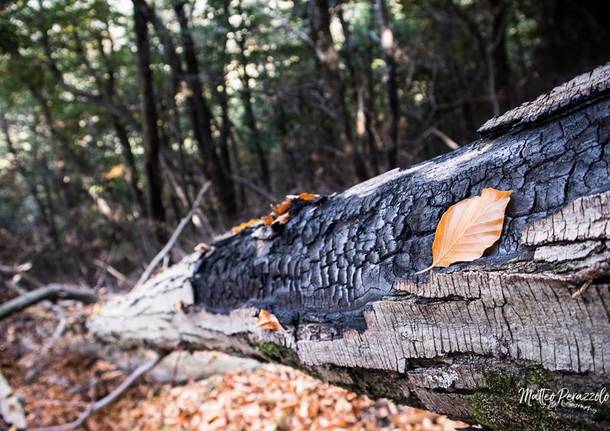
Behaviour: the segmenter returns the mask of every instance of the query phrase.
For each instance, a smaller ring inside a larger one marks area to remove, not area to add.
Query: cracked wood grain
[[[528,429],[535,419],[548,429],[610,429],[608,405],[593,413],[572,409],[545,411],[516,406],[518,386],[595,390],[610,385],[610,301],[608,236],[610,223],[610,98],[606,97],[608,76],[597,71],[578,78],[564,89],[552,92],[566,110],[545,109],[545,123],[534,122],[495,137],[485,137],[454,152],[408,169],[397,169],[360,184],[340,194],[296,205],[287,224],[277,227],[262,226],[217,240],[212,251],[195,253],[130,294],[105,305],[90,324],[95,334],[106,341],[165,348],[180,344],[192,349],[214,349],[281,362],[303,369],[323,379],[376,396],[384,396],[494,428]],[[482,259],[417,276],[415,272],[427,266],[434,230],[442,213],[452,204],[479,193],[484,186],[513,191],[501,240]],[[262,307],[277,316],[286,331],[265,331],[255,326],[256,315]],[[574,300],[571,295],[585,282],[590,287]],[[535,104],[531,116],[543,109]]]

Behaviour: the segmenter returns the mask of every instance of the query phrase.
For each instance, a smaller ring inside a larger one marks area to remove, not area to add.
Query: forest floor
[[[92,431],[119,430],[278,430],[455,430],[468,425],[426,411],[399,405],[384,399],[374,400],[322,382],[293,369],[277,365],[264,364],[253,369],[237,369],[202,380],[176,385],[154,382],[146,378],[135,384],[115,403],[87,420],[87,429]],[[58,335],[57,308],[39,305],[0,323],[0,370],[23,401],[29,426],[40,427],[62,424],[73,420],[93,402],[106,395],[126,377],[125,371],[83,346],[92,346],[84,323],[92,308],[78,305],[63,309],[65,324],[62,335]]]

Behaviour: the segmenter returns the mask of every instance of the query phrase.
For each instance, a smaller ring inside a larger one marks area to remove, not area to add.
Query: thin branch
[[[450,149],[455,150],[459,149],[461,147],[456,142],[443,132],[438,129],[435,127],[430,127],[423,135],[425,136],[431,134],[432,134],[436,136],[442,140]]]
[[[253,183],[253,182],[247,179],[240,177],[236,175],[231,175],[231,179],[237,183],[241,184],[255,192],[268,200],[272,202],[281,201],[282,198]]]
[[[142,376],[154,368],[164,358],[171,352],[167,351],[160,353],[156,359],[140,366],[135,370],[119,385],[114,389],[105,397],[93,403],[84,411],[83,411],[75,421],[66,424],[55,426],[30,429],[33,431],[67,431],[77,429],[83,425],[89,417],[110,405],[115,401],[133,384]]]
[[[128,277],[119,271],[107,262],[102,261],[98,259],[96,259],[92,262],[101,269],[107,272],[115,278],[121,283],[129,283]]]
[[[143,283],[147,281],[153,271],[171,249],[179,237],[183,230],[190,221],[195,211],[199,205],[204,195],[210,187],[211,182],[206,181],[200,190],[188,214],[182,219],[166,244],[156,256],[154,257],[138,280],[135,287],[136,288],[140,287]]]
[[[59,284],[51,284],[26,293],[18,297],[8,301],[0,305],[0,320],[4,319],[26,308],[45,300],[53,301],[63,299],[74,300],[89,304],[97,302],[98,298],[94,293],[80,288]]]

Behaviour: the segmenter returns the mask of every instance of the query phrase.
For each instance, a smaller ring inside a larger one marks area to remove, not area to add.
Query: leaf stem
[[[435,266],[433,264],[428,267],[422,270],[415,273],[415,275],[419,275],[424,273],[430,270]]]

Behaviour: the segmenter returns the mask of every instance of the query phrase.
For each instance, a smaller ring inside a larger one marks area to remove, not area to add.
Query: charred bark
[[[215,349],[277,361],[303,369],[320,378],[370,395],[387,397],[495,429],[610,429],[609,403],[586,403],[594,410],[572,407],[547,408],[536,403],[520,404],[520,388],[594,392],[610,385],[610,151],[610,64],[572,80],[548,94],[488,122],[481,128],[479,141],[408,169],[395,169],[338,194],[313,201],[293,203],[290,222],[280,227],[260,226],[218,239],[209,252],[193,254],[125,297],[107,304],[91,323],[93,331],[105,341],[169,348],[179,343],[191,349]],[[420,275],[414,273],[430,264],[433,233],[442,213],[452,204],[479,193],[484,186],[513,191],[501,241],[482,258]],[[265,331],[255,326],[255,316],[263,308],[277,315],[286,331]]]

